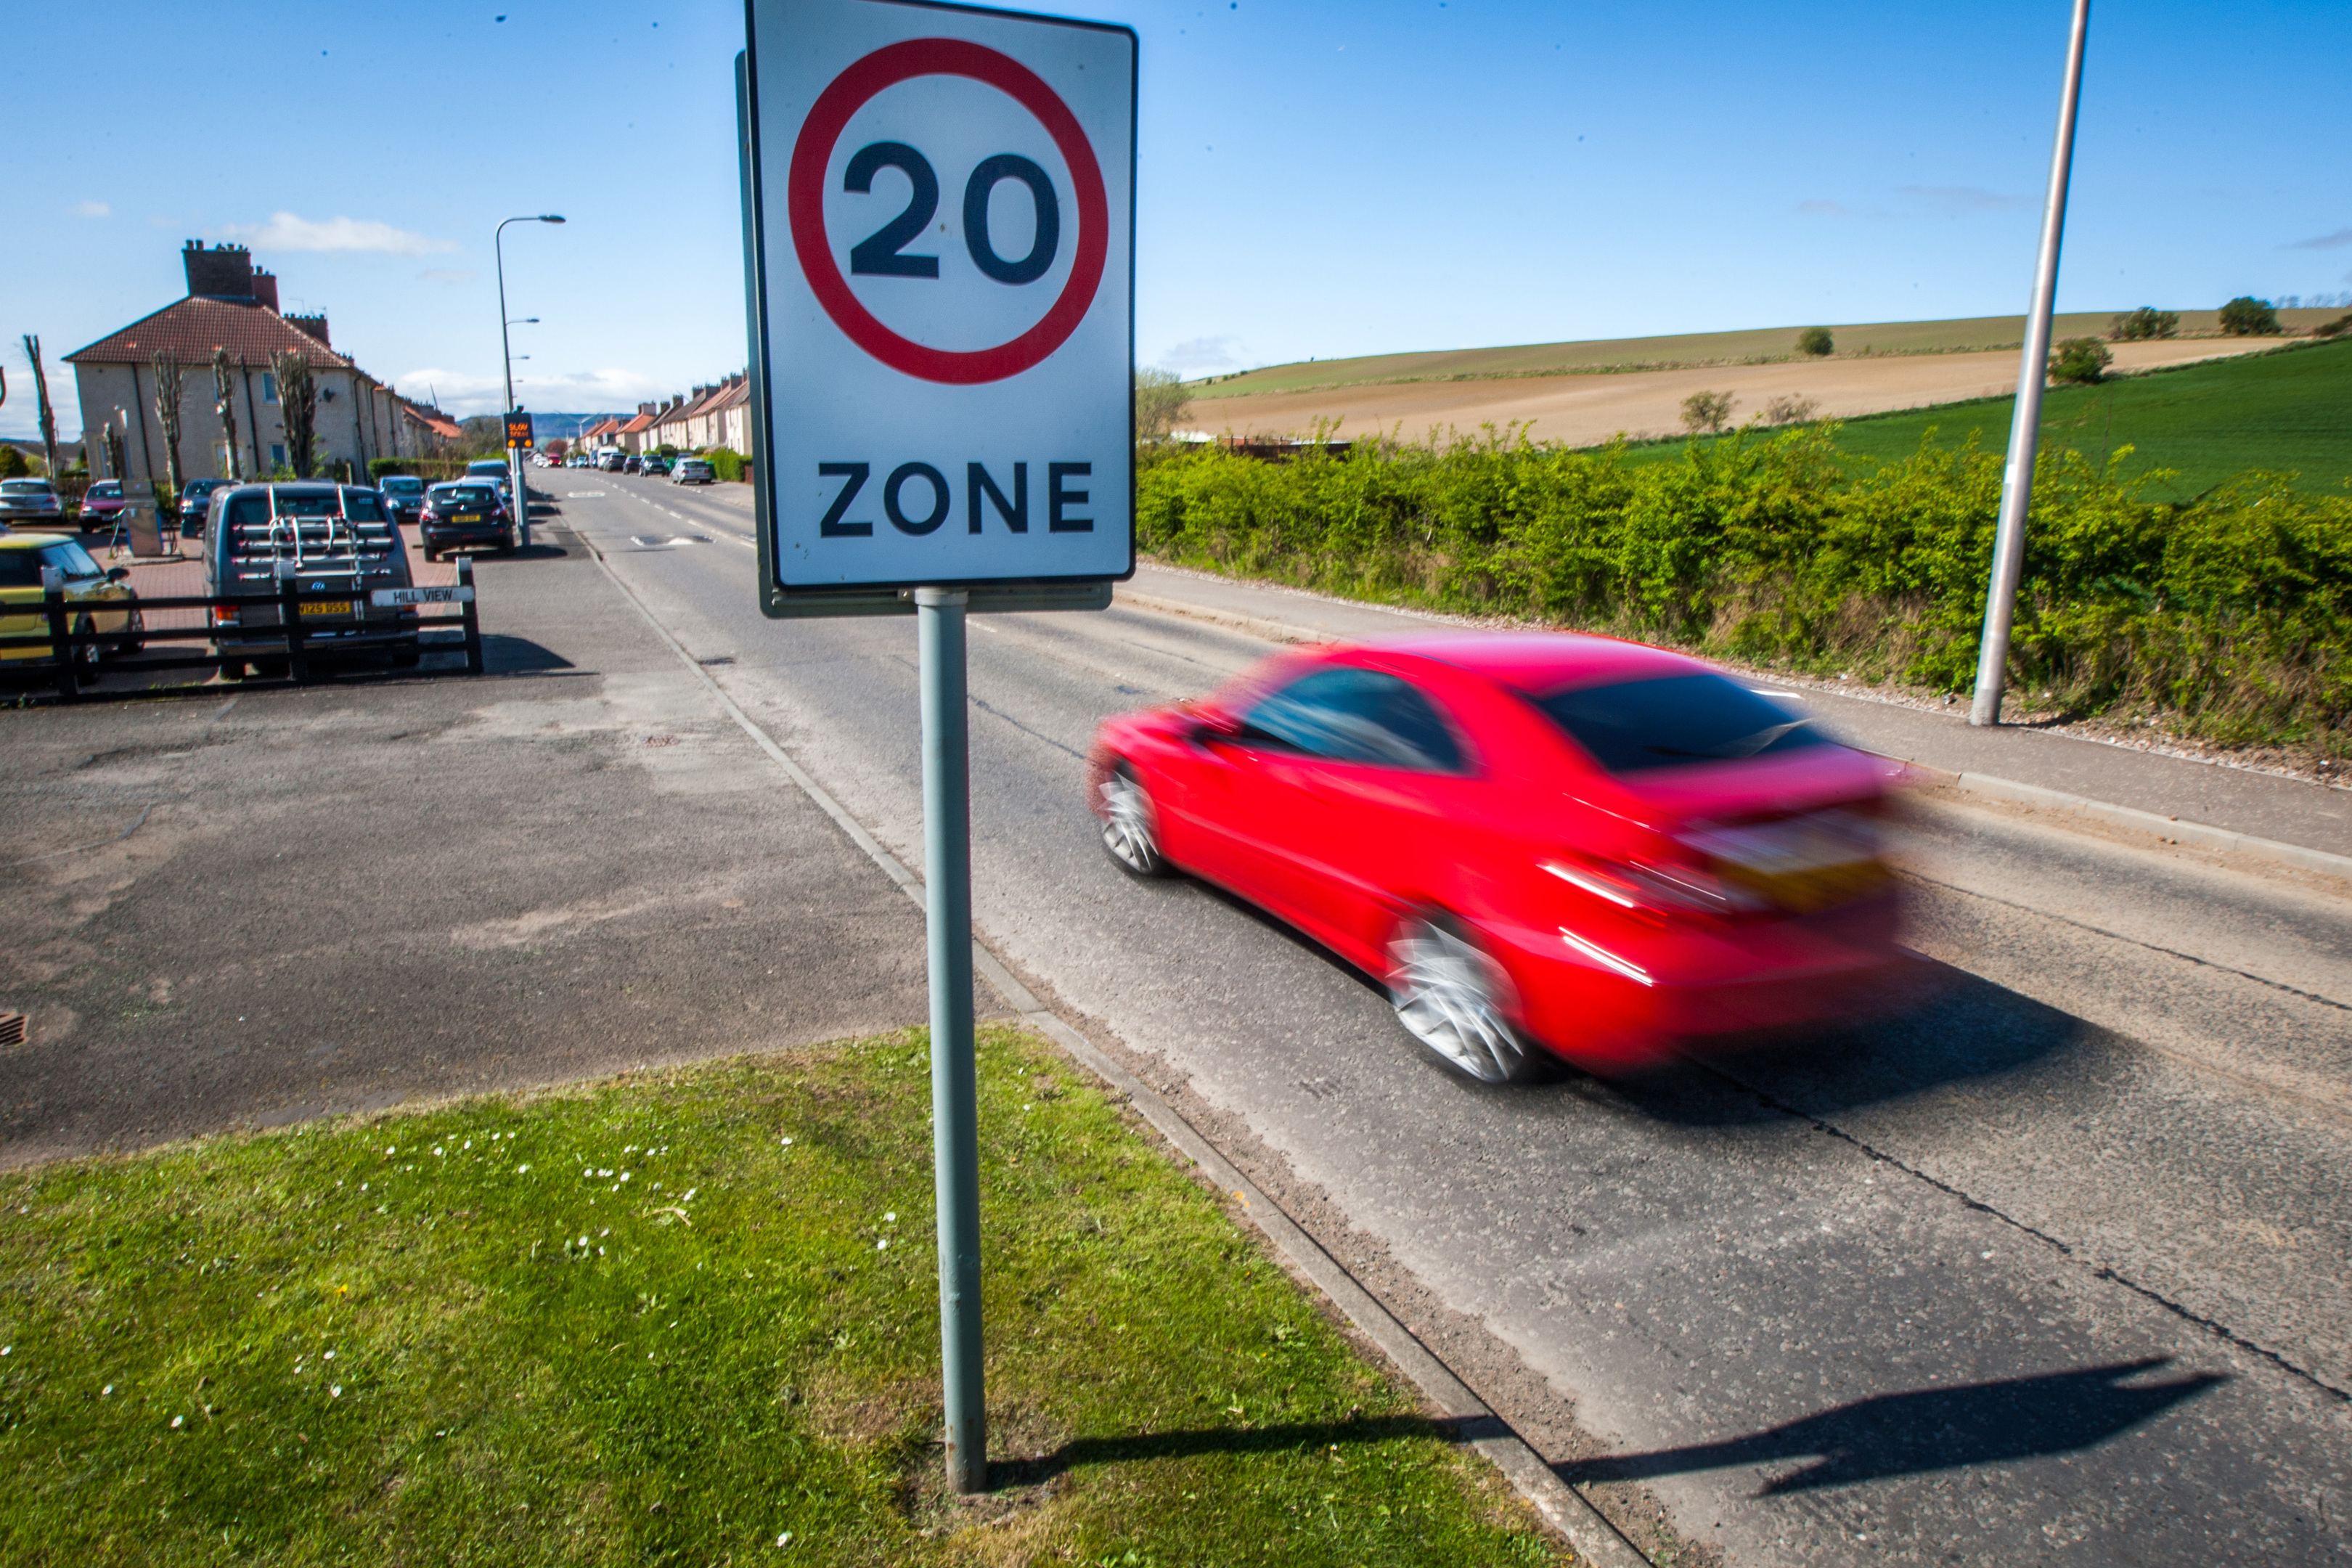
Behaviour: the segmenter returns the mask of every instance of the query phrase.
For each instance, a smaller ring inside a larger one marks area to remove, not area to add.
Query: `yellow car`
[[[108,647],[93,644],[72,650],[87,679],[104,652],[135,650],[143,624],[135,592],[124,581],[128,569],[103,570],[79,542],[51,533],[0,533],[0,637],[47,637],[49,629],[45,605],[43,567],[55,567],[63,574],[69,631],[94,632],[124,637],[125,641]],[[0,660],[48,660],[52,654],[45,645],[0,647]]]

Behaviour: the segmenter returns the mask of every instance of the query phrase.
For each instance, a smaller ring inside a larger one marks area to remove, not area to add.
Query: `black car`
[[[496,486],[482,481],[458,481],[436,485],[427,491],[419,524],[425,560],[437,561],[445,551],[464,546],[492,546],[508,552],[517,549],[519,542],[514,519]]]
[[[667,475],[669,471],[669,461],[660,454],[647,454],[642,458],[640,471],[646,475]]]
[[[385,508],[398,523],[416,522],[425,507],[426,488],[424,479],[414,476],[394,475],[383,478],[377,487],[383,498]]]
[[[642,471],[644,460],[640,455],[631,453],[623,459],[622,471],[627,473],[638,473]]]
[[[230,486],[231,481],[215,479],[200,479],[189,481],[181,491],[178,519],[180,532],[187,538],[201,535],[213,494]]]

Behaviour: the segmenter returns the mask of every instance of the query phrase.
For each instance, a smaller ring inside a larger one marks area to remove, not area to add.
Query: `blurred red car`
[[[1399,1018],[1414,1037],[1463,1073],[1490,1083],[1526,1078],[1548,1053],[1598,1070],[1642,1067],[1687,1040],[1841,1016],[1911,962],[1897,943],[1897,896],[1878,846],[1890,764],[1831,742],[1788,709],[1696,660],[1645,646],[1571,634],[1449,635],[1279,653],[1202,700],[1115,717],[1099,727],[1088,764],[1089,796],[1114,861],[1139,877],[1188,871],[1266,908],[1386,983]]]

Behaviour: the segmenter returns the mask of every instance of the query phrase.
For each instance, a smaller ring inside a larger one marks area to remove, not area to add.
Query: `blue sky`
[[[1312,5],[1282,0],[1145,1],[1076,12],[1135,26],[1141,38],[1138,358],[1192,373],[1391,350],[2019,311],[2026,298],[2067,22],[2064,0],[1906,9],[1853,4],[1533,5],[1504,0]],[[560,211],[568,225],[507,230],[510,297],[525,404],[543,410],[622,406],[718,376],[744,360],[731,76],[742,12],[728,3],[307,5],[97,0],[16,10],[0,45],[0,95],[9,106],[8,244],[0,247],[0,363],[9,373],[0,434],[32,431],[31,391],[16,336],[35,331],[53,359],[177,297],[183,238],[240,239],[279,276],[286,307],[326,310],[337,342],[373,374],[465,413],[496,407],[499,364],[490,231],[508,214]],[[2352,99],[2339,62],[2352,5],[2102,3],[2095,11],[2060,309],[2209,308],[2237,293],[2325,295],[2352,289],[2352,193],[2339,149]]]

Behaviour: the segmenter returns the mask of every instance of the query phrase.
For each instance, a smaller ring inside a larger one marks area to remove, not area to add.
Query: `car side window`
[[[68,580],[83,580],[103,576],[103,571],[79,544],[68,541],[44,547],[41,552],[43,564],[58,568]]]
[[[1244,719],[1243,738],[1321,758],[1436,772],[1462,772],[1464,760],[1454,734],[1430,699],[1404,680],[1384,671],[1342,667],[1313,671],[1261,700]]]

